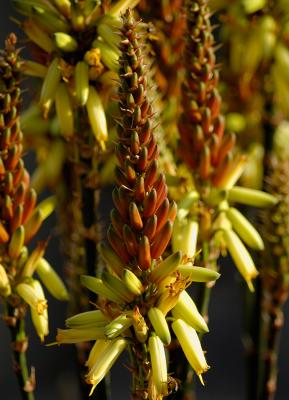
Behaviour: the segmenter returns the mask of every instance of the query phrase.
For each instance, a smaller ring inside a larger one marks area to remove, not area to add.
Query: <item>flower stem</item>
[[[6,318],[6,322],[8,327],[10,331],[12,348],[13,352],[13,365],[14,371],[17,377],[20,392],[23,400],[35,400],[34,393],[35,385],[34,368],[31,369],[31,376],[29,373],[27,364],[26,353],[28,346],[28,339],[25,332],[25,326],[24,315],[21,315],[18,319],[16,310],[12,306],[8,306],[8,318]]]

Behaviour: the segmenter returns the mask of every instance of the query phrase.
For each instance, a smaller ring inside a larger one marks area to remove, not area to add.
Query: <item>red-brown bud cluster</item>
[[[121,118],[118,129],[119,140],[117,145],[116,152],[119,164],[116,168],[116,176],[117,186],[113,192],[113,199],[115,207],[111,214],[111,225],[108,230],[108,241],[117,255],[136,272],[146,270],[151,267],[152,260],[160,257],[168,245],[172,231],[172,226],[176,213],[176,203],[170,203],[167,197],[167,187],[164,175],[158,173],[158,164],[157,160],[159,153],[158,147],[153,132],[153,119],[152,108],[147,95],[147,88],[146,69],[138,42],[139,36],[136,32],[136,24],[132,18],[131,12],[127,11],[124,18],[124,23],[121,33],[122,37],[120,46],[121,54],[119,73],[120,77],[119,104]]]
[[[183,113],[179,122],[179,129],[181,138],[180,149],[181,156],[188,165],[196,171],[197,178],[201,180],[211,180],[215,185],[232,161],[232,150],[235,144],[235,134],[224,134],[224,117],[220,114],[221,98],[217,88],[219,75],[216,66],[216,60],[214,48],[214,39],[210,22],[210,13],[207,0],[187,1],[186,9],[187,27],[187,41],[185,49],[184,60],[187,73],[183,99]]]
[[[22,144],[22,134],[19,124],[19,112],[21,101],[21,92],[19,87],[20,81],[20,70],[19,51],[15,50],[16,39],[15,35],[11,33],[6,42],[6,47],[0,57],[0,212],[1,216],[0,229],[0,243],[5,243],[9,242],[13,234],[19,227],[24,226],[25,230],[25,241],[27,242],[36,232],[40,225],[36,220],[32,223],[28,221],[34,209],[36,202],[36,194],[34,190],[28,187],[30,179],[28,173],[24,166],[22,158],[23,145]]]

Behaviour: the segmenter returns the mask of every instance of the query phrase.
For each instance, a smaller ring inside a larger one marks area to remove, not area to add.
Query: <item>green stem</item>
[[[27,364],[26,353],[28,345],[28,340],[25,331],[25,326],[24,315],[17,319],[15,316],[15,310],[12,306],[8,306],[8,313],[7,324],[9,328],[11,336],[11,340],[13,353],[13,366],[18,382],[20,392],[23,400],[35,400],[34,394],[35,382],[33,378],[33,374],[29,375]]]
[[[145,398],[144,396],[147,391],[148,382],[147,378],[147,374],[144,367],[147,363],[148,357],[146,346],[139,343],[129,345],[129,352],[131,364],[132,382],[131,392],[133,400],[141,400]]]

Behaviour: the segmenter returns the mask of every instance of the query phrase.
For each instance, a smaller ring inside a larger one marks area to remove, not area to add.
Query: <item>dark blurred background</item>
[[[242,328],[243,316],[242,310],[243,300],[241,280],[232,263],[228,262],[222,269],[222,275],[213,291],[210,306],[210,333],[204,336],[203,343],[211,369],[204,377],[206,384],[204,388],[197,384],[198,400],[245,400],[245,372],[243,356]],[[58,347],[46,347],[40,344],[39,340],[28,321],[31,345],[28,353],[29,364],[35,366],[37,383],[36,398],[40,400],[82,400],[78,388],[78,380],[75,369],[75,356],[73,346],[69,345]],[[0,319],[0,400],[20,400],[16,380],[12,371],[9,333],[4,323]],[[285,320],[285,325],[282,335],[279,368],[279,384],[276,400],[288,400],[289,396],[288,378],[289,364],[289,323]],[[40,232],[39,238],[46,238],[48,233],[52,234],[46,257],[55,268],[62,274],[63,262],[60,252],[59,238],[53,234],[55,230],[56,216],[49,218],[45,224],[45,229]],[[127,359],[123,359],[123,364],[120,360],[113,369],[112,378],[112,400],[128,400],[129,374],[125,365]],[[18,34],[20,48],[24,43],[24,39],[14,23],[10,20],[10,16],[15,15],[9,0],[0,0],[0,30],[1,48],[7,34],[13,31]],[[54,341],[57,327],[63,327],[66,314],[66,306],[49,297],[50,334],[46,342]],[[28,169],[33,167],[33,158],[30,154],[26,158]],[[111,193],[105,193],[105,202],[107,210]],[[284,312],[289,318],[289,306]],[[106,218],[104,209],[102,218]]]

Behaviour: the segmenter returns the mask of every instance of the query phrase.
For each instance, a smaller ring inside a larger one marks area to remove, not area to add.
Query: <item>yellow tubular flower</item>
[[[188,264],[181,265],[178,267],[178,271],[186,278],[190,281],[195,282],[209,282],[217,280],[220,276],[220,274],[216,271],[207,268],[195,266],[191,263],[186,263]]]
[[[97,141],[101,147],[104,147],[104,143],[107,141],[108,135],[106,119],[104,110],[102,102],[97,92],[94,88],[90,86],[89,90],[89,94],[86,105],[87,110],[89,119],[93,133]]]
[[[31,308],[31,316],[33,324],[39,337],[42,343],[44,341],[45,335],[46,337],[49,333],[48,314],[47,310],[44,310],[43,314],[41,315],[38,314],[35,310]]]
[[[44,313],[44,311],[47,307],[47,303],[46,299],[39,295],[38,291],[31,285],[26,283],[21,283],[16,286],[16,291],[23,300],[40,315]]]
[[[197,222],[192,220],[188,220],[184,222],[177,219],[174,224],[173,231],[172,239],[172,243],[173,251],[180,251],[188,258],[194,257],[196,251],[196,247],[199,227]]]
[[[240,211],[232,207],[226,211],[226,214],[231,223],[233,228],[237,233],[240,237],[247,245],[256,250],[264,250],[264,244],[262,239],[260,235],[253,225],[247,220]]]
[[[45,286],[52,296],[59,300],[65,301],[68,300],[69,296],[64,284],[59,276],[51,266],[44,258],[40,258],[40,259],[37,263],[35,268],[38,275]]]
[[[100,327],[105,326],[109,321],[107,317],[99,310],[92,310],[94,311],[89,311],[77,314],[67,319],[66,319],[65,323],[68,328],[75,328],[82,329],[82,328],[91,326]]]
[[[89,356],[85,364],[85,365],[90,369],[97,363],[98,359],[103,351],[108,347],[111,342],[112,341],[100,339],[96,341],[90,351]]]
[[[0,295],[6,297],[10,295],[11,293],[11,289],[8,276],[4,267],[0,264]]]
[[[117,359],[124,350],[127,344],[126,340],[121,338],[122,339],[116,339],[109,342],[108,346],[101,352],[99,357],[97,358],[97,362],[93,365],[86,377],[87,383],[92,385],[90,395],[92,395],[94,390],[98,384],[105,376],[110,370],[113,365]]]
[[[188,361],[198,376],[202,384],[204,384],[202,377],[202,374],[208,370],[209,368],[204,355],[199,338],[195,330],[184,322],[183,320],[178,319],[172,323],[172,328],[181,346]]]
[[[56,340],[58,344],[66,344],[77,343],[95,340],[98,339],[103,339],[105,338],[105,334],[104,327],[100,327],[90,326],[83,329],[78,329],[74,328],[70,329],[58,329],[57,332]]]
[[[162,341],[165,345],[169,345],[171,341],[171,337],[168,325],[165,317],[161,310],[155,307],[153,307],[149,310],[148,315],[149,319],[157,335]]]
[[[205,333],[209,331],[208,327],[204,319],[198,310],[194,302],[187,292],[183,291],[180,295],[178,301],[172,311],[173,316],[176,318],[180,318],[199,332]]]
[[[229,251],[235,264],[239,271],[246,281],[251,292],[255,291],[253,285],[251,281],[259,274],[255,266],[252,258],[244,245],[235,232],[229,229],[223,231],[224,240]]]
[[[165,353],[164,346],[161,340],[158,336],[150,336],[148,346],[152,367],[152,378],[158,394],[159,395],[167,396],[168,392],[168,382],[167,367],[167,363]]]
[[[106,338],[113,339],[125,332],[133,323],[133,320],[131,316],[125,313],[117,317],[107,325],[106,324],[105,331]]]

